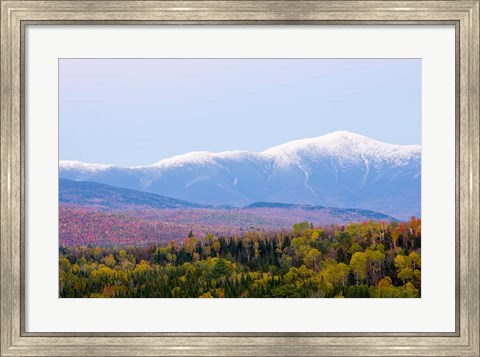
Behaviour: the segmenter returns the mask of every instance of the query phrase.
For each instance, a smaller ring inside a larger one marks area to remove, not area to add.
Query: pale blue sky
[[[212,151],[239,150],[260,151],[292,140],[318,136],[337,130],[348,130],[382,141],[399,144],[421,144],[421,59],[60,59],[59,64],[59,133],[60,159],[131,166],[151,164],[167,157],[193,151]]]

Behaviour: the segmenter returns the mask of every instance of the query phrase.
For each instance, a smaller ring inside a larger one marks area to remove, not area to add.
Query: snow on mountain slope
[[[364,136],[344,131],[339,131],[319,137],[294,141],[274,147],[262,152],[231,151],[218,153],[204,152],[194,152],[162,160],[152,165],[128,168],[109,165],[88,164],[68,161],[60,161],[60,177],[75,180],[93,181],[162,195],[203,204],[243,206],[255,202],[276,202],[317,205],[345,208],[349,207],[375,210],[399,218],[408,218],[412,215],[420,216],[421,147],[417,145],[393,145],[370,139]]]
[[[317,138],[311,138],[298,140],[270,148],[261,154],[272,157],[277,163],[289,165],[303,158],[317,158],[319,154],[324,157],[330,157],[340,162],[349,163],[357,163],[366,159],[362,156],[370,156],[378,163],[389,163],[395,165],[403,165],[416,155],[420,154],[420,145],[393,145],[370,139],[364,136],[346,131],[339,131]]]
[[[114,165],[113,165],[85,163],[78,161],[60,161],[60,165],[59,166],[61,170],[71,170],[83,172],[96,172],[110,169],[116,166]]]

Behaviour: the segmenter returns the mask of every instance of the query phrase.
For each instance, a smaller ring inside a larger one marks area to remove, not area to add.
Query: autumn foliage
[[[60,297],[91,297],[212,298],[240,297],[245,298],[283,298],[287,297],[320,298],[344,297],[349,298],[395,298],[400,297],[409,298],[420,297],[421,287],[421,219],[412,218],[409,222],[391,222],[371,221],[351,224],[344,226],[316,226],[307,222],[295,224],[291,230],[279,230],[268,233],[261,231],[248,231],[240,235],[216,236],[208,234],[201,238],[196,238],[192,232],[180,242],[173,240],[163,243],[152,243],[145,246],[129,245],[128,232],[117,241],[128,243],[115,246],[95,246],[96,240],[93,231],[90,245],[64,245],[60,247],[59,274]]]

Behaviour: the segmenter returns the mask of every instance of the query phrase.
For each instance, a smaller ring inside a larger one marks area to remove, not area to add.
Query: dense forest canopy
[[[60,273],[59,280],[60,297],[118,297],[185,298],[189,297],[214,298],[322,298],[345,297],[367,298],[420,297],[421,285],[421,220],[413,217],[407,222],[393,222],[373,221],[354,223],[344,226],[315,226],[307,221],[295,224],[292,229],[268,233],[260,231],[245,232],[243,236],[215,236],[210,233],[199,239],[191,233],[181,244],[175,241],[163,244],[151,244],[147,246],[61,246],[59,260]]]

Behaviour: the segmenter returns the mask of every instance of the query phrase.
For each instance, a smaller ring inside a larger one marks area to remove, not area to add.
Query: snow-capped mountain
[[[276,202],[374,210],[402,219],[413,215],[420,216],[421,150],[420,145],[394,145],[381,142],[356,134],[344,131],[338,131],[321,137],[298,140],[279,145],[262,152],[231,151],[218,153],[204,152],[194,152],[165,159],[148,166],[126,168],[111,165],[89,164],[73,161],[60,161],[60,177],[80,181],[93,181],[162,195],[203,204],[243,206],[256,202]]]

